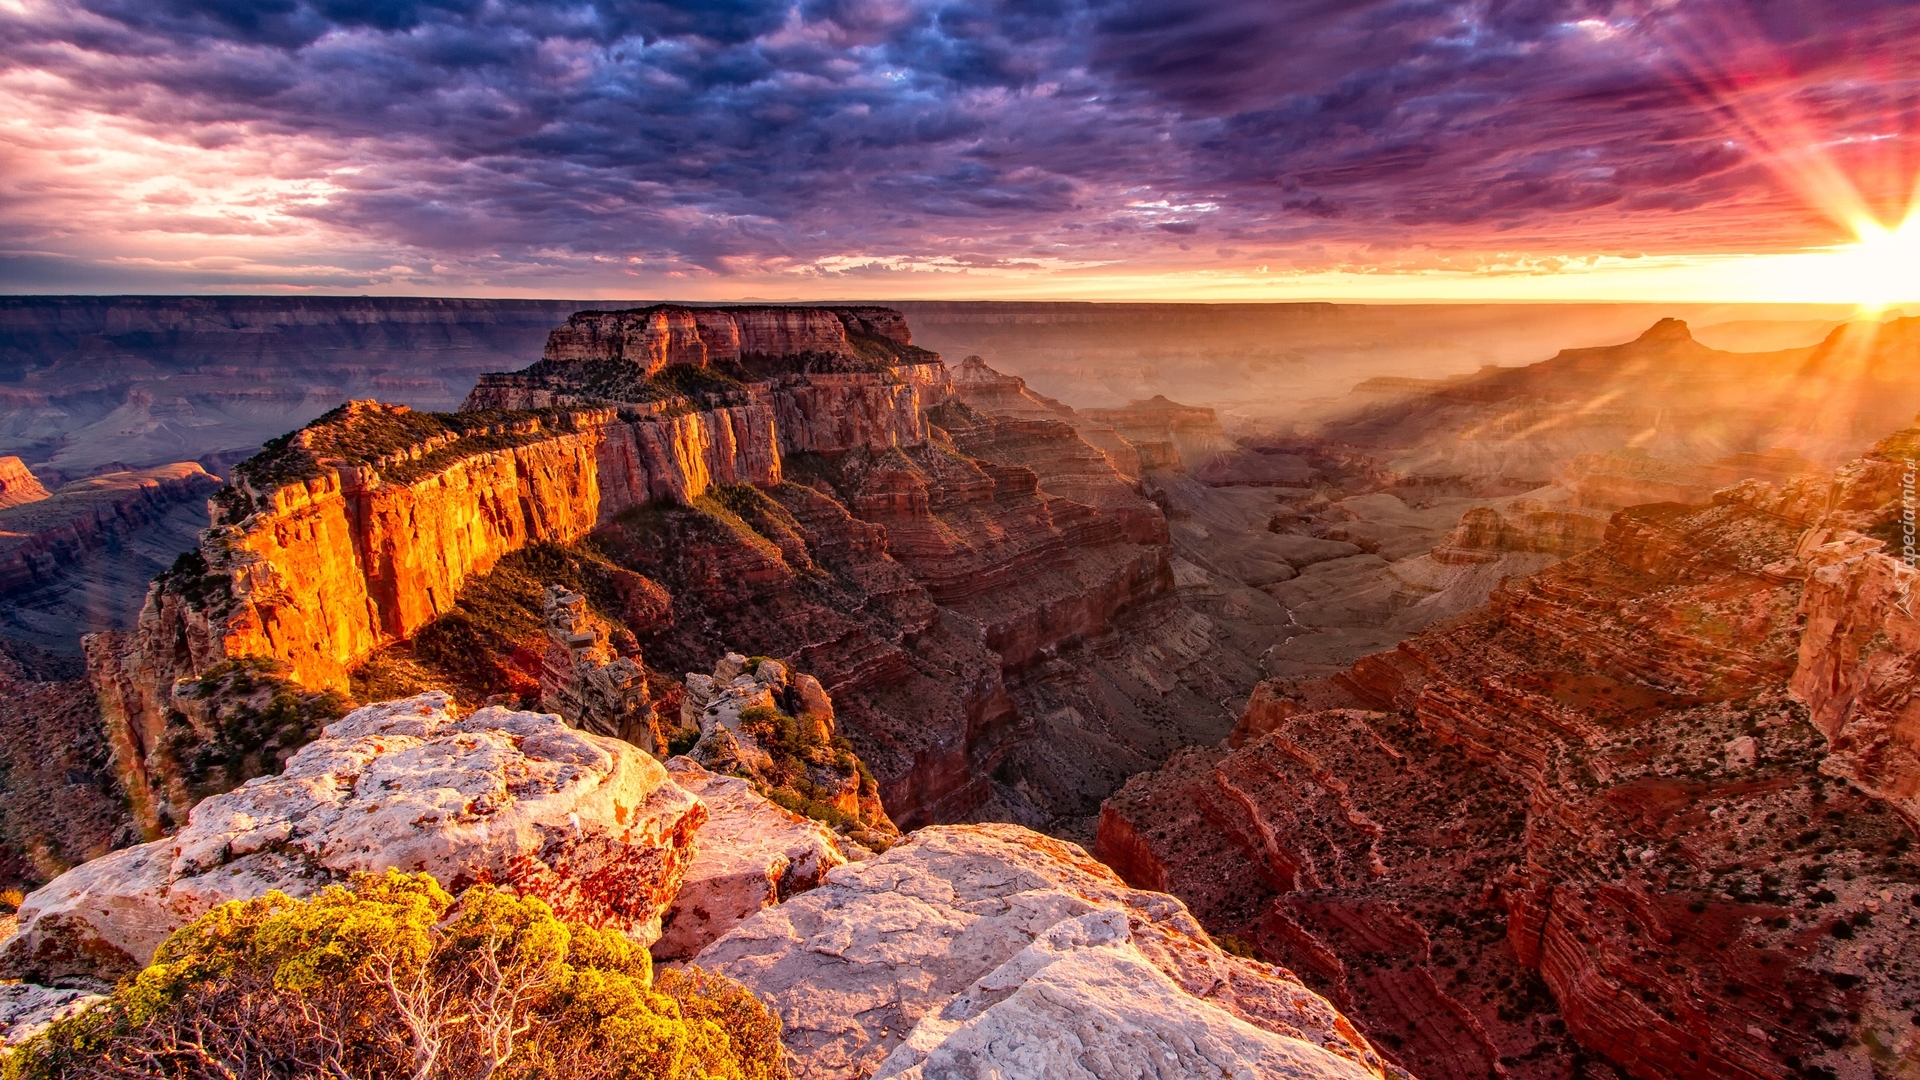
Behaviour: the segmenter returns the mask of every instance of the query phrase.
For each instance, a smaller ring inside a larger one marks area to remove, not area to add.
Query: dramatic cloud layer
[[[1095,280],[1101,275],[1543,271],[1581,262],[1786,250],[1841,241],[1861,211],[1897,222],[1912,196],[1920,118],[1920,43],[1909,0],[846,0],[727,0],[703,5],[632,0],[0,0],[0,283],[14,290],[284,284],[361,290],[738,293],[747,288],[883,293],[941,291],[940,281]]]

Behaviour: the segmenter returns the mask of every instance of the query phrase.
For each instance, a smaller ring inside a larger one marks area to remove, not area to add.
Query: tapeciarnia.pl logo
[[[1913,618],[1912,604],[1915,576],[1920,573],[1920,553],[1916,544],[1916,462],[1912,459],[1905,459],[1905,471],[1901,479],[1900,553],[1899,551],[1901,595],[1895,606],[1909,618]]]

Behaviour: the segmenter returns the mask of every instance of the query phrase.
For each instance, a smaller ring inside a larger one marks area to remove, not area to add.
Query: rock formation
[[[665,767],[676,784],[699,798],[707,810],[707,820],[696,837],[694,857],[687,869],[685,881],[664,915],[662,937],[651,946],[654,957],[665,960],[686,960],[741,922],[768,907],[821,884],[828,871],[847,862],[848,850],[863,858],[867,853],[855,844],[845,847],[825,825],[787,810],[756,794],[749,780],[712,773],[685,756],[669,759]]]
[[[543,661],[540,685],[542,707],[557,713],[575,727],[625,740],[656,756],[665,748],[658,744],[644,668],[635,655],[616,655],[609,645],[609,625],[588,610],[584,596],[550,585],[544,611],[549,642]]]
[[[1825,481],[1740,484],[1704,507],[1648,505],[1616,513],[1603,546],[1496,591],[1487,609],[1435,627],[1328,680],[1273,680],[1253,695],[1229,750],[1188,750],[1107,802],[1096,851],[1135,884],[1180,894],[1209,928],[1245,938],[1264,956],[1289,965],[1348,1012],[1385,1052],[1419,1076],[1560,1075],[1592,1053],[1639,1077],[1847,1075],[1871,1055],[1896,1073],[1920,1058],[1910,1014],[1920,983],[1920,956],[1910,932],[1920,887],[1910,856],[1915,758],[1901,721],[1913,688],[1913,625],[1898,609],[1900,565],[1883,552],[1914,432],[1902,433]]]
[[[1217,703],[1242,695],[1256,674],[1229,625],[1184,607],[1174,588],[1163,515],[1108,453],[1078,436],[1082,421],[989,416],[949,398],[950,378],[936,356],[915,348],[902,320],[879,309],[671,309],[584,315],[557,333],[549,357],[521,372],[482,380],[462,414],[424,414],[368,403],[350,403],[240,465],[199,548],[157,583],[134,631],[88,640],[89,665],[122,778],[143,829],[157,836],[187,811],[168,746],[174,683],[243,657],[269,658],[294,686],[346,692],[370,664],[396,672],[379,697],[456,684],[476,699],[531,703],[524,680],[545,678],[549,707],[608,731],[569,686],[636,720],[625,735],[646,744],[636,718],[641,675],[594,651],[526,673],[521,643],[491,633],[460,600],[509,556],[538,550],[603,567],[662,600],[641,619],[624,600],[597,616],[633,635],[658,674],[703,666],[731,647],[777,657],[819,677],[840,704],[839,735],[871,766],[885,801],[907,825],[985,813],[1091,834],[1098,799],[1181,744],[1224,735],[1233,717]],[[1175,427],[1218,431],[1212,415],[1160,404],[1128,422],[1171,446]]]
[[[487,708],[456,720],[443,696],[425,695],[358,709],[294,757],[283,774],[201,802],[179,836],[90,861],[29,896],[20,913],[22,929],[0,949],[5,972],[44,981],[96,982],[137,968],[172,930],[225,900],[258,897],[275,888],[302,897],[355,871],[426,870],[453,892],[479,880],[547,899],[562,917],[613,927],[648,942],[661,959],[694,959],[710,972],[737,978],[782,1014],[788,1065],[797,1076],[1151,1076],[1182,1080],[1237,1074],[1384,1080],[1400,1076],[1334,1007],[1280,969],[1222,951],[1173,896],[1135,891],[1077,847],[1010,825],[932,827],[877,858],[759,797],[747,780],[717,775],[680,756],[663,768],[625,744],[566,728],[557,717]],[[83,990],[19,983],[0,987],[0,1037],[7,1046],[102,999]],[[790,680],[822,720],[830,708],[816,685]],[[758,682],[729,657],[719,673],[764,690],[777,674]]]
[[[1567,556],[1595,548],[1604,540],[1609,515],[1530,499],[1516,499],[1499,508],[1479,506],[1468,511],[1444,541],[1432,551],[1433,558],[1444,563],[1493,562],[1499,558],[1498,552],[1529,552]]]
[[[883,849],[900,835],[883,806],[877,781],[836,731],[836,712],[829,696],[814,675],[796,674],[780,661],[728,653],[716,663],[712,674],[688,673],[681,705],[681,727],[696,737],[686,756],[700,766],[749,780],[756,791],[790,809],[832,823],[854,843]]]
[[[859,346],[886,348],[912,345],[906,321],[897,311],[878,307],[835,308],[764,306],[686,308],[672,305],[658,305],[643,309],[577,312],[548,337],[543,359],[555,363],[616,359],[634,365],[650,377],[670,365],[708,366],[740,363],[758,358],[781,358],[817,355],[852,359],[863,355]]]
[[[82,1012],[105,999],[104,995],[81,989],[46,987],[28,983],[0,983],[0,1048],[13,1047],[32,1038],[54,1023]]]
[[[0,457],[0,509],[11,507],[47,498],[49,493],[18,456]]]
[[[928,827],[880,858],[832,870],[824,886],[759,913],[700,952],[697,964],[742,982],[779,1011],[791,1069],[800,1080],[840,1077],[1044,1076],[1053,1077],[1278,1075],[1364,1078],[1387,1076],[1385,1063],[1334,1009],[1283,971],[1220,951],[1174,897],[1132,890],[1080,849],[1013,825]]]
[[[659,763],[626,743],[573,730],[553,716],[489,708],[456,719],[445,695],[430,694],[356,709],[290,758],[285,771],[199,803],[179,834],[88,861],[30,895],[20,912],[20,931],[0,952],[7,973],[42,981],[65,976],[114,977],[143,965],[167,934],[224,900],[259,896],[273,888],[302,897],[358,871],[427,871],[453,890],[489,880],[546,898],[563,917],[619,928],[648,942],[659,937],[661,915],[677,892],[693,855],[693,836],[707,817],[702,803],[672,783]]]

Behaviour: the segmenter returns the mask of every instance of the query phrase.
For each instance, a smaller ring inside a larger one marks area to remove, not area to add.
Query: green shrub
[[[1234,956],[1251,959],[1257,958],[1254,950],[1250,944],[1235,935],[1225,933],[1212,936],[1215,943],[1223,951]]]
[[[23,1045],[5,1061],[5,1080],[126,1077],[240,1080],[303,1077],[430,1080],[573,1078],[584,1080],[786,1080],[777,1019],[738,984],[694,969],[653,978],[648,952],[618,933],[560,921],[543,902],[479,885],[454,899],[425,874],[361,875],[306,902],[275,892],[259,899],[225,904],[170,937],[149,967],[120,986],[108,1001]]]

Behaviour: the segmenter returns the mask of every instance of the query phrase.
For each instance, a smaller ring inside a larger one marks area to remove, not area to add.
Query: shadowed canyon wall
[[[1302,971],[1417,1076],[1561,1076],[1615,1067],[1635,1077],[1817,1077],[1906,1074],[1915,1062],[1912,1014],[1920,967],[1911,926],[1920,910],[1920,875],[1912,860],[1917,782],[1915,621],[1902,606],[1907,572],[1888,542],[1899,524],[1917,431],[1904,431],[1829,477],[1738,484],[1703,507],[1651,504],[1616,512],[1600,547],[1498,590],[1488,607],[1435,627],[1330,679],[1267,681],[1255,692],[1228,748],[1182,751],[1160,772],[1135,778],[1105,806],[1097,851],[1128,878],[1181,894],[1212,929],[1241,936],[1266,957]]]

